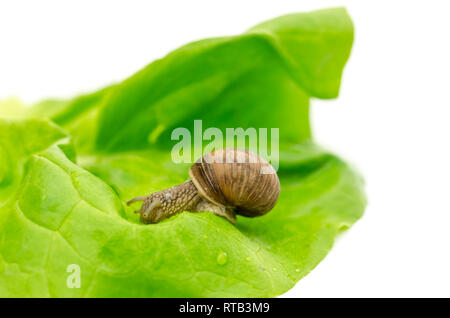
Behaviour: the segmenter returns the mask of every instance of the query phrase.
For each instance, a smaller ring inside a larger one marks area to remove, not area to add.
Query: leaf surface
[[[345,10],[339,8],[285,16],[260,24],[241,35],[194,42],[178,49],[122,82],[95,92],[68,100],[47,100],[26,111],[18,101],[0,102],[0,114],[9,118],[0,118],[0,297],[267,297],[279,295],[289,289],[319,263],[331,248],[337,234],[352,225],[363,213],[366,201],[361,177],[344,161],[312,143],[309,122],[309,97],[332,98],[337,96],[343,67],[349,55],[353,36],[352,23]],[[173,144],[169,134],[175,127],[186,127],[192,131],[195,119],[202,119],[204,128],[250,127],[280,128],[280,159],[278,172],[281,185],[280,199],[273,211],[262,217],[252,219],[239,216],[236,225],[210,213],[182,213],[157,224],[141,225],[132,207],[124,206],[127,200],[182,183],[188,178],[188,164],[175,164],[169,155]],[[81,288],[69,288],[67,267],[72,264],[78,265],[81,271]]]

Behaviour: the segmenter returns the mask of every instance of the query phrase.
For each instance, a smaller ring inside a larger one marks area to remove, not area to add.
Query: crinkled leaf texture
[[[331,98],[337,96],[342,70],[350,52],[353,34],[352,24],[345,10],[338,8],[285,16],[261,24],[239,36],[205,40],[189,44],[153,63],[127,80],[94,93],[66,101],[58,100],[45,101],[26,111],[9,103],[0,114],[15,114],[15,119],[0,119],[0,296],[9,297],[267,297],[279,295],[289,289],[325,257],[340,230],[348,228],[362,215],[366,202],[362,178],[344,162],[310,142],[309,97]],[[202,119],[205,127],[279,127],[281,144],[279,174],[281,185],[280,199],[273,211],[262,217],[251,219],[240,216],[236,225],[210,213],[183,213],[157,224],[143,225],[124,203],[133,196],[142,195],[183,182],[187,177],[187,166],[174,164],[170,156],[170,131],[177,126],[192,128],[193,119]],[[81,275],[81,288],[69,288],[67,267],[71,264],[79,265]]]

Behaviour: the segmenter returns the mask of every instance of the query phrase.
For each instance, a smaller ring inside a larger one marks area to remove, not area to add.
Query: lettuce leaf
[[[345,162],[311,142],[309,115],[309,97],[332,98],[337,96],[343,68],[350,52],[353,35],[352,23],[344,9],[338,8],[285,16],[261,24],[238,36],[203,40],[189,44],[158,60],[124,81],[98,91],[69,100],[45,100],[27,111],[16,109],[9,103],[2,114],[14,114],[15,118],[0,118],[0,297],[268,297],[280,295],[292,287],[324,258],[340,231],[349,227],[362,215],[366,202],[362,178]],[[179,184],[188,178],[187,166],[174,164],[170,156],[170,132],[176,127],[192,128],[194,119],[202,119],[205,127],[279,127],[281,147],[279,173],[281,185],[280,199],[274,210],[262,217],[251,219],[239,216],[236,226],[210,213],[183,213],[157,224],[144,225],[124,202],[133,197]],[[71,264],[79,265],[81,275],[80,288],[69,288],[67,267]]]

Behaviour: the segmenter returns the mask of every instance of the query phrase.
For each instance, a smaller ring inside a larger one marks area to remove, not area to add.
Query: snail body
[[[192,165],[189,170],[190,180],[180,185],[151,194],[146,197],[137,197],[129,201],[128,205],[137,201],[143,201],[141,209],[134,212],[141,213],[140,220],[144,223],[156,223],[184,211],[195,212],[203,212],[207,211],[225,218],[232,223],[236,223],[236,213],[249,217],[254,217],[263,215],[270,211],[276,203],[280,192],[280,186],[278,177],[272,166],[266,161],[251,151],[238,149],[219,149],[205,155]]]

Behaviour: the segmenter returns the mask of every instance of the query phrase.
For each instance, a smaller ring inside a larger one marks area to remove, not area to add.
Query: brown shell
[[[190,167],[189,174],[194,184],[202,197],[216,204],[228,207],[233,207],[235,212],[250,217],[261,216],[271,210],[276,203],[279,196],[280,189],[280,185],[278,177],[272,166],[266,161],[251,151],[238,149],[220,149],[205,155]]]

